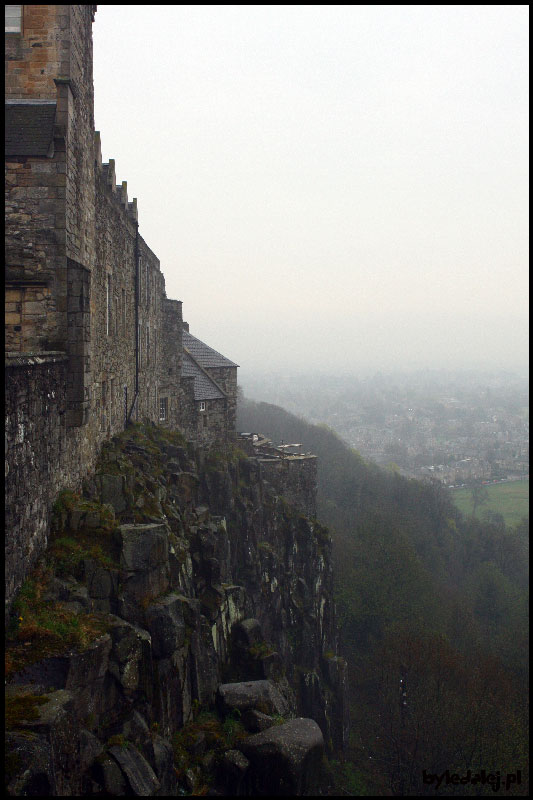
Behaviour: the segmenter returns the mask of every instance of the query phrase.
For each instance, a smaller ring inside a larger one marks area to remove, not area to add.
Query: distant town
[[[316,424],[327,424],[364,457],[384,466],[391,466],[406,476],[424,480],[437,480],[451,488],[471,485],[525,479],[529,477],[529,396],[527,379],[513,374],[457,373],[427,370],[413,373],[377,374],[368,378],[336,377],[331,378],[280,376],[244,377],[244,393],[248,398],[274,403]]]

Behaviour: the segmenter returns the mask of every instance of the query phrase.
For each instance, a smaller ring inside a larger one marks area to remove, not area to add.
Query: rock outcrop
[[[321,756],[341,753],[347,737],[344,664],[336,655],[329,534],[322,526],[300,514],[261,480],[257,463],[235,449],[209,454],[194,449],[175,434],[150,425],[134,426],[105,446],[95,475],[86,482],[83,497],[63,492],[54,508],[54,532],[45,558],[16,601],[8,633],[7,734],[8,794],[74,795],[125,794],[165,796],[179,793],[309,795],[321,793]]]

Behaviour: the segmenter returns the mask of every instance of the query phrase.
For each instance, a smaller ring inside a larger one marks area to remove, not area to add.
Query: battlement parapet
[[[101,139],[100,132],[95,130],[94,135],[94,157],[97,174],[100,174],[110,194],[115,200],[124,210],[130,219],[138,224],[138,217],[137,198],[134,198],[130,203],[128,199],[127,180],[117,184],[116,175],[115,160],[110,158],[108,163],[102,163]]]
[[[261,478],[271,484],[278,493],[305,515],[312,518],[316,517],[317,477],[317,464],[318,460],[315,454],[301,452],[302,444],[288,444],[283,442],[279,445],[274,445],[271,440],[262,434],[254,433],[239,433],[237,437],[237,443],[249,456],[258,462]]]

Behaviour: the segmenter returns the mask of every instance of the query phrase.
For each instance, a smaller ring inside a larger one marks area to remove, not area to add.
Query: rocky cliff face
[[[301,515],[260,477],[258,463],[235,449],[209,455],[188,445],[179,435],[153,426],[134,426],[104,446],[95,475],[85,483],[83,496],[63,492],[54,509],[54,532],[45,558],[20,592],[8,633],[7,659],[8,759],[8,792],[13,795],[165,795],[193,793],[255,795],[312,795],[324,791],[321,756],[341,752],[347,735],[343,660],[337,657],[329,535],[317,522]]]

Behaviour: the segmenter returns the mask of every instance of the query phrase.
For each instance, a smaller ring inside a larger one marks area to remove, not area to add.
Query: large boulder
[[[217,702],[222,712],[227,713],[235,709],[242,713],[248,710],[253,709],[268,714],[286,715],[289,711],[288,705],[274,683],[269,680],[252,681],[222,684],[217,689]]]
[[[250,763],[247,774],[248,791],[249,795],[266,796],[313,796],[319,794],[322,758],[324,751],[324,740],[319,727],[315,721],[307,718],[297,718],[281,725],[274,726],[245,740],[240,744],[240,748]]]

